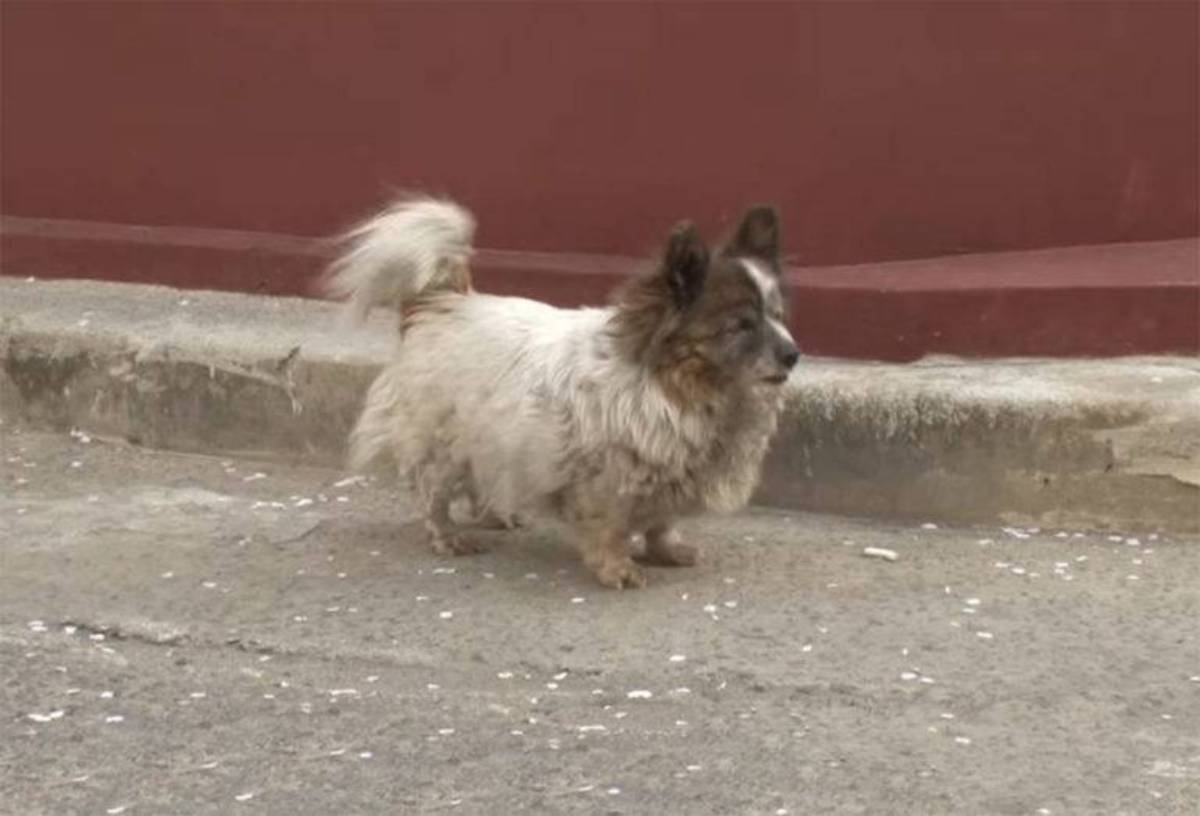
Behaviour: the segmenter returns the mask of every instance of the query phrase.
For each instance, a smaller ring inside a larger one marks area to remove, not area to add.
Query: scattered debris
[[[891,562],[898,560],[898,554],[893,550],[883,548],[871,547],[865,547],[862,553],[865,557],[882,559]]]
[[[64,716],[65,712],[62,710],[55,710],[46,714],[34,713],[27,714],[27,718],[35,722],[41,723],[45,723],[60,719]]]

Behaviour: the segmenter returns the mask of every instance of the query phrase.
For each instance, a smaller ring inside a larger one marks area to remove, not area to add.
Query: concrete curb
[[[1125,358],[1097,361],[927,359],[907,366],[806,359],[792,379],[788,409],[764,473],[760,502],[799,509],[927,520],[1200,531],[1200,361],[1193,358]],[[221,455],[244,454],[300,463],[337,465],[367,384],[391,351],[395,328],[387,315],[358,330],[343,327],[332,303],[85,281],[35,282],[0,277],[0,414],[6,420],[54,430],[76,427],[154,447]]]

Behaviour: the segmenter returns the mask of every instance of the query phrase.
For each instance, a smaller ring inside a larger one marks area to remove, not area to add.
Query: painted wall
[[[1191,2],[885,2],[768,4],[220,3],[57,3],[7,0],[0,7],[0,212],[12,216],[322,235],[342,227],[401,187],[459,196],[481,215],[483,245],[503,249],[640,254],[656,246],[669,223],[688,215],[712,230],[751,200],[775,200],[788,218],[788,248],[802,264],[839,264],[994,250],[1184,237],[1197,234],[1200,125],[1199,3]]]

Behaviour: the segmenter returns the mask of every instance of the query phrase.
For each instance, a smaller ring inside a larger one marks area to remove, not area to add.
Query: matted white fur
[[[564,310],[526,299],[475,294],[468,297],[445,295],[456,301],[450,310],[417,324],[406,334],[397,357],[371,388],[363,415],[352,437],[351,463],[360,469],[390,450],[405,471],[414,466],[419,487],[423,477],[470,479],[481,503],[501,517],[541,508],[531,506],[571,485],[589,465],[603,472],[601,492],[614,496],[648,496],[666,481],[684,481],[695,451],[710,441],[714,425],[706,412],[684,410],[666,396],[648,371],[618,357],[605,330],[611,309]],[[724,468],[704,476],[702,493],[693,503],[712,509],[736,509],[744,504],[754,483],[740,467]]]

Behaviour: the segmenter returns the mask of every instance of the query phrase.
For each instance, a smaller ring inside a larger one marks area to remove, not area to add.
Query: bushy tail
[[[351,314],[361,321],[373,306],[387,306],[401,311],[406,301],[427,292],[440,290],[466,292],[470,288],[469,263],[476,221],[468,211],[452,202],[430,198],[410,198],[398,202],[378,215],[353,229],[344,237],[348,248],[331,266],[323,282],[323,290],[330,296],[347,299]]]

